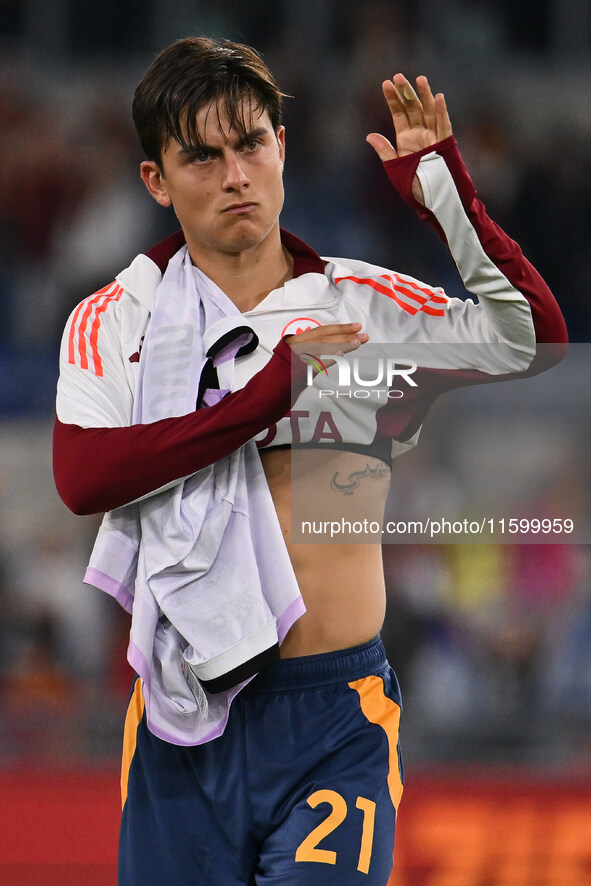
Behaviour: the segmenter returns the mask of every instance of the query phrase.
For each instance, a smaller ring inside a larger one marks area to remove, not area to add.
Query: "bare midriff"
[[[381,630],[385,613],[385,592],[380,533],[368,531],[381,523],[390,483],[390,471],[383,461],[372,456],[344,451],[275,449],[261,452],[262,462],[294,570],[307,611],[294,623],[281,647],[281,655],[286,658],[334,651],[367,642]],[[367,532],[347,531],[352,524],[367,526]]]

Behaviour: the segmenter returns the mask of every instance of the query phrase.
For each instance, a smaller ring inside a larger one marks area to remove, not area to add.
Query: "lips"
[[[257,204],[252,202],[245,202],[238,204],[234,204],[230,206],[223,210],[224,213],[229,214],[246,214],[250,212],[256,208]]]

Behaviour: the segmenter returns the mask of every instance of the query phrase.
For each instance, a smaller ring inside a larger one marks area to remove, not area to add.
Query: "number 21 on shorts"
[[[325,789],[314,792],[306,801],[310,807],[315,808],[324,802],[332,807],[327,817],[316,827],[309,834],[301,843],[297,849],[295,856],[295,862],[315,862],[335,865],[337,861],[337,852],[318,848],[319,843],[342,824],[347,817],[348,811],[347,803],[341,794],[332,790]],[[356,808],[362,812],[362,818],[360,824],[360,848],[357,871],[368,874],[373,844],[376,805],[374,801],[361,797],[357,797]]]

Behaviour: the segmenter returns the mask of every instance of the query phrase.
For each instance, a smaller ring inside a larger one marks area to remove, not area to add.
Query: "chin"
[[[236,231],[234,235],[227,240],[227,245],[228,251],[238,252],[253,248],[261,244],[266,239],[272,229],[270,228],[263,230],[252,230]]]

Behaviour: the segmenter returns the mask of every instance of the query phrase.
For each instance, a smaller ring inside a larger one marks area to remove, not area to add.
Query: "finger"
[[[328,324],[320,326],[286,337],[286,341],[290,344],[302,343],[323,342],[329,340],[333,337],[338,335],[355,336],[361,329],[363,324],[356,322],[344,324]]]
[[[436,132],[437,125],[436,120],[436,109],[435,100],[427,78],[423,74],[416,79],[418,97],[422,105],[425,122],[426,126],[434,132]]]
[[[341,355],[350,351],[357,349],[369,340],[369,336],[365,332],[352,339],[342,338],[342,340],[337,338],[333,339],[329,342],[316,342],[298,343],[294,341],[289,342],[292,351],[302,358],[309,357],[325,357],[329,355]]]
[[[310,358],[323,359],[327,358],[329,355],[342,356],[346,353],[356,350],[370,338],[367,334],[362,334],[351,341],[347,340],[340,341],[335,339],[329,343],[325,342],[319,342],[297,343],[292,340],[288,342],[293,353],[305,362],[308,362]],[[326,366],[331,365],[333,361],[326,359]]]
[[[404,102],[399,93],[393,81],[387,80],[382,83],[382,90],[392,116],[395,131],[397,135],[409,128],[410,124]]]
[[[424,125],[424,116],[422,104],[413,87],[404,75],[399,73],[394,75],[393,82],[405,111],[409,122],[411,126],[420,126]]]
[[[322,368],[328,368],[334,365],[336,361],[328,356],[331,354],[335,357],[344,357],[346,353],[353,352],[359,348],[362,342],[346,342],[337,346],[336,344],[332,347],[322,346],[315,349],[311,348],[307,351],[303,351],[302,347],[292,349],[301,360],[308,365],[312,362],[313,369],[315,375],[319,370],[318,362],[322,360]],[[323,353],[324,351],[329,353]]]
[[[362,324],[358,322],[350,322],[352,323],[336,324],[327,324],[316,327],[307,331],[310,335],[314,335],[318,334],[324,336],[329,335],[329,336],[345,334],[354,334],[360,331],[362,327]]]
[[[436,117],[436,125],[437,137],[439,141],[449,137],[452,135],[452,127],[451,122],[447,108],[445,98],[442,93],[438,93],[434,98]]]
[[[344,354],[357,350],[364,342],[358,341],[351,342],[342,343],[337,353],[338,356],[344,356]]]
[[[393,159],[396,159],[398,155],[395,149],[389,140],[379,133],[371,133],[367,135],[366,140],[376,152],[382,162]]]
[[[330,324],[320,325],[306,330],[300,333],[297,333],[296,337],[310,339],[333,334],[347,332],[358,332],[361,328],[361,324],[357,322],[353,323],[341,324]]]
[[[289,344],[301,345],[312,350],[325,347],[332,349],[345,343],[365,343],[369,338],[368,333],[362,332],[357,333],[341,334],[336,334],[329,336],[323,336],[316,339],[304,341],[296,341],[297,337],[293,337],[293,341]]]
[[[286,337],[286,340],[290,347],[299,354],[304,353],[319,354],[323,352],[334,353],[346,346],[352,345],[357,346],[366,343],[369,339],[368,333],[364,332],[350,332],[352,333],[335,334],[328,336],[320,336],[314,339],[305,339],[299,334]]]
[[[332,336],[327,344],[333,345],[337,344],[359,344],[367,342],[369,339],[369,334],[365,332],[361,332],[353,335]]]

